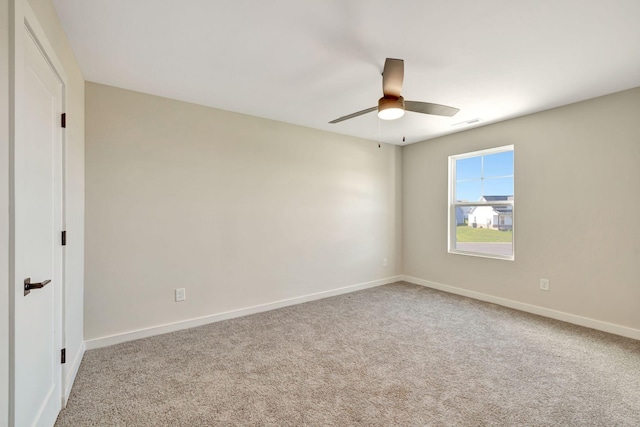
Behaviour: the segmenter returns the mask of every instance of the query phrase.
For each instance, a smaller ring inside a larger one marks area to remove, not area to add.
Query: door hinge
[[[66,362],[66,348],[63,348],[61,351],[61,364],[65,364]]]
[[[62,246],[66,246],[66,230],[61,232],[61,244]]]
[[[62,113],[61,116],[61,126],[62,128],[66,128],[66,113]]]

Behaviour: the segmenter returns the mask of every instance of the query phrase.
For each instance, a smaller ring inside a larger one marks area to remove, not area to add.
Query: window
[[[449,161],[449,233],[448,248],[450,253],[480,256],[510,260],[514,260],[514,146],[510,145],[496,148],[450,156]]]

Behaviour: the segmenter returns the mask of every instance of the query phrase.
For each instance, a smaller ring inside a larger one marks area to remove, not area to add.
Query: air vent
[[[453,128],[453,126],[468,125],[480,122],[482,120],[479,118],[475,118],[462,122],[456,123],[451,125]]]

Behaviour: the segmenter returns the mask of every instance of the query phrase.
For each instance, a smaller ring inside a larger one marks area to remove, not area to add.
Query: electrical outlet
[[[179,288],[175,290],[175,301],[177,302],[184,301],[186,298],[186,292],[185,288]]]
[[[540,278],[540,289],[545,291],[549,291],[550,289],[550,284],[549,279]]]
[[[382,262],[382,265],[385,267],[389,266],[388,265],[388,259],[386,258],[384,258]]]

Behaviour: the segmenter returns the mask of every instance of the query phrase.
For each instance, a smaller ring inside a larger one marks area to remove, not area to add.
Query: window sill
[[[453,249],[448,251],[449,254],[461,255],[468,256],[484,258],[496,259],[500,260],[515,261],[515,255],[507,256],[492,254],[465,251]]]

